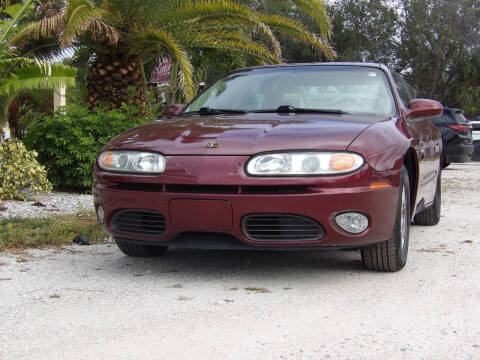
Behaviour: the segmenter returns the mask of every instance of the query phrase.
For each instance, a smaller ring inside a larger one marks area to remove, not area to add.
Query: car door
[[[417,202],[423,202],[424,207],[430,205],[434,199],[437,183],[438,173],[440,168],[441,142],[440,134],[431,122],[429,118],[415,118],[406,120],[406,125],[409,132],[412,136],[414,140],[412,143],[416,150],[419,162]],[[411,100],[415,98],[414,93],[402,77],[393,71],[393,78],[401,101],[402,111],[405,113]]]

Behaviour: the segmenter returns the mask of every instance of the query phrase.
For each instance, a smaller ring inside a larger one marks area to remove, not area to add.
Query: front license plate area
[[[230,202],[222,200],[206,200],[184,199],[175,199],[170,201],[170,219],[175,228],[182,230],[197,231],[226,231],[231,230],[232,226],[233,211]]]

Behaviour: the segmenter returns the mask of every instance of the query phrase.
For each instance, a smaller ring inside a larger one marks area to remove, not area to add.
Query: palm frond
[[[329,18],[326,12],[325,2],[322,0],[292,0],[299,9],[308,16],[312,18],[319,27],[321,35],[324,40],[328,40],[331,35],[331,23]]]
[[[22,46],[32,38],[34,39],[45,38],[55,38],[59,37],[64,25],[64,16],[61,14],[44,19],[40,20],[37,22],[28,24],[24,26],[12,37],[10,41],[13,45]]]
[[[41,89],[49,89],[61,86],[75,86],[75,78],[76,70],[77,69],[60,64],[43,63],[39,65],[28,65],[20,68],[16,68],[9,78],[3,79],[0,82],[0,95],[12,95],[24,90]]]
[[[35,60],[27,57],[12,57],[14,58],[1,59],[0,62],[0,66],[8,66],[12,65],[15,66],[20,66],[28,64],[34,64],[35,62]]]
[[[283,35],[299,40],[308,44],[320,53],[322,53],[326,58],[330,60],[334,59],[336,55],[329,43],[325,40],[318,37],[314,34],[305,29],[301,23],[295,20],[278,15],[272,15],[264,14],[259,16],[262,21],[274,30]]]
[[[97,8],[87,0],[69,0],[64,14],[58,14],[27,25],[20,29],[11,40],[12,44],[20,46],[24,44],[30,39],[51,38],[55,38],[59,39],[61,48],[66,48],[72,45],[74,41],[88,32],[92,40],[96,42],[100,42],[107,41],[110,45],[114,45],[118,43],[120,35],[116,29],[104,21],[105,10]]]
[[[72,45],[73,40],[83,35],[86,31],[90,31],[92,39],[95,41],[108,41],[111,45],[115,45],[119,39],[119,33],[111,26],[102,20],[102,10],[97,8],[89,1],[87,0],[70,0],[67,5],[65,16],[65,26],[61,40],[61,46],[64,48]]]
[[[18,21],[23,15],[31,6],[33,0],[23,0],[23,2],[9,6],[9,7],[2,11],[6,13],[13,19],[9,20],[5,20],[1,22],[0,29],[0,43],[3,43],[10,32],[16,25]]]
[[[210,32],[204,31],[202,32],[195,32],[195,34],[188,32],[177,34],[177,37],[184,46],[190,49],[213,49],[227,51],[235,51],[239,53],[248,55],[256,59],[260,63],[276,63],[280,60],[261,43],[253,41],[247,36],[240,33],[236,33],[228,31],[222,31]]]
[[[187,53],[165,29],[155,28],[150,28],[143,30],[138,30],[134,35],[138,49],[143,54],[155,54],[161,56],[170,56],[173,62],[178,63],[179,73],[179,85],[185,97],[188,101],[192,99],[194,94],[193,68]]]
[[[254,30],[271,48],[274,55],[279,59],[281,58],[281,50],[280,45],[269,27],[265,25],[252,9],[244,5],[224,0],[200,0],[193,2],[183,1],[181,5],[177,6],[167,13],[162,26],[174,32],[178,28],[185,28],[185,26],[193,26],[196,24],[202,24],[206,22],[214,22],[219,25],[223,24],[227,25],[229,24],[242,25],[247,29]],[[183,26],[179,26],[181,22]]]

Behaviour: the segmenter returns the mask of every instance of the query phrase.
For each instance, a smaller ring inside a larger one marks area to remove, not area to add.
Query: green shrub
[[[21,191],[27,188],[35,194],[42,192],[51,192],[52,184],[48,181],[46,172],[43,166],[40,165],[36,159],[38,154],[34,151],[28,151],[20,140],[12,139],[4,142],[0,145],[0,199],[5,200],[21,199],[26,200],[27,194]]]
[[[93,111],[73,104],[65,114],[60,111],[51,116],[45,116],[39,121],[29,126],[24,139],[26,146],[37,151],[39,155],[39,161],[46,167],[49,179],[58,188],[66,190],[84,191],[91,188],[92,184],[93,168],[96,157],[101,148],[115,136],[128,129],[149,121],[138,117],[138,108],[124,105],[119,109],[109,110],[103,108]]]

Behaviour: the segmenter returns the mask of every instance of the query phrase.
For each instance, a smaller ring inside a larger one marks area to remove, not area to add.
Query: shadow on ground
[[[112,258],[110,258],[108,271],[115,272],[122,276],[147,271],[152,274],[181,273],[185,275],[192,275],[205,278],[224,276],[231,277],[244,277],[255,276],[260,274],[265,277],[278,275],[284,273],[303,275],[322,272],[364,272],[360,259],[359,251],[302,251],[296,252],[290,251],[286,252],[278,251],[237,251],[215,250],[186,250],[174,249],[157,258],[133,258],[125,256],[115,250]]]

